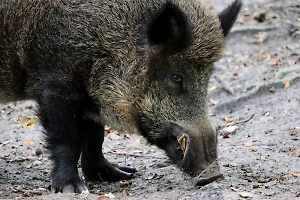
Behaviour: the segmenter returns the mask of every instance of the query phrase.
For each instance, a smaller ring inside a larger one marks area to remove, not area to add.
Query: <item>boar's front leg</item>
[[[77,126],[82,114],[82,108],[83,102],[79,99],[80,95],[74,94],[74,90],[71,88],[60,84],[56,85],[55,80],[49,84],[45,81],[37,85],[40,87],[37,90],[37,100],[39,107],[39,115],[41,123],[45,130],[47,143],[47,147],[50,151],[51,155],[50,157],[54,163],[54,166],[52,170],[52,193],[56,193],[60,192],[67,193],[80,193],[84,191],[88,191],[83,182],[80,178],[78,172],[77,165],[81,152],[81,137]]]
[[[104,127],[95,123],[95,122],[87,120],[83,120],[79,125],[80,126],[80,130],[84,136],[84,142],[82,152],[82,159],[81,157],[82,168],[84,175],[87,180],[94,180],[98,181],[100,180],[111,181],[115,181],[129,179],[133,177],[133,173],[136,172],[135,168],[127,167],[118,167],[113,165],[106,160],[103,155],[102,150],[102,146],[104,139]]]
[[[41,123],[45,130],[47,143],[47,147],[50,151],[52,161],[55,163],[52,171],[52,192],[56,193],[60,192],[65,193],[80,193],[88,190],[79,176],[77,166],[77,164],[82,151],[82,166],[83,172],[87,180],[103,180],[114,181],[132,178],[133,174],[136,170],[130,167],[118,167],[111,164],[104,158],[102,151],[102,146],[104,139],[104,127],[90,120],[83,120],[84,110],[91,104],[77,88],[72,88],[72,83],[56,84],[54,81],[49,84],[44,79],[44,83],[38,84],[37,101],[39,105],[39,114]]]

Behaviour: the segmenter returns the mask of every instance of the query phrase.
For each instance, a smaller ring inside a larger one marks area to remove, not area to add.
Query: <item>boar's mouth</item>
[[[193,147],[191,145],[191,140],[188,134],[184,133],[179,136],[177,133],[177,139],[178,145],[177,150],[181,151],[183,155],[182,161],[180,163],[181,168],[192,176],[194,176],[193,181],[197,186],[203,186],[209,183],[214,181],[219,178],[222,177],[217,160],[215,160],[207,165],[202,166],[196,163],[196,159],[192,157],[194,156],[192,155],[197,156],[196,152],[187,152],[189,151],[193,151]],[[196,170],[193,170],[194,166],[192,165],[200,166],[196,173],[194,171]]]
[[[201,186],[205,185],[223,176],[220,172],[218,163],[216,159],[217,157],[216,153],[211,153],[208,149],[214,149],[216,144],[216,139],[212,143],[208,143],[203,135],[199,134],[195,137],[192,133],[179,131],[177,127],[173,133],[177,139],[177,146],[176,150],[180,151],[183,156],[181,160],[177,161],[182,170],[194,177],[193,181],[194,181],[196,185]]]
[[[151,138],[152,134],[146,133],[142,134],[148,139],[148,141],[156,145],[165,150],[167,154],[173,162],[179,166],[183,171],[194,177],[193,180],[197,185],[204,185],[209,183],[221,177],[222,175],[219,171],[219,167],[216,160],[217,156],[216,151],[216,135],[214,130],[210,126],[207,128],[203,128],[201,133],[183,128],[181,126],[173,124],[168,124],[162,132],[159,137]]]

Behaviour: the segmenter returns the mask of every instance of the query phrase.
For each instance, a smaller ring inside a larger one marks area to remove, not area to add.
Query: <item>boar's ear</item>
[[[161,10],[157,12],[154,16],[149,22],[147,28],[147,34],[150,45],[154,45],[162,47],[164,52],[172,52],[177,51],[181,49],[185,46],[187,37],[187,22],[183,12],[175,5],[168,1]]]
[[[227,36],[230,30],[237,18],[239,12],[241,8],[242,4],[241,0],[235,0],[234,2],[225,9],[218,14],[218,17],[221,23],[221,27],[223,31],[224,36]]]

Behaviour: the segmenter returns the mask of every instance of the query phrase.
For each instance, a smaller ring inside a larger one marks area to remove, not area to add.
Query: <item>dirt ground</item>
[[[268,199],[300,199],[300,55],[300,0],[245,0],[243,9],[234,28],[227,41],[228,46],[224,56],[216,65],[209,87],[208,100],[210,117],[219,134],[218,146],[220,167],[224,178],[202,187],[195,187],[190,178],[170,163],[168,159],[162,151],[154,146],[149,146],[144,139],[138,136],[118,133],[111,129],[107,129],[104,151],[109,161],[123,165],[129,165],[138,168],[136,176],[131,180],[112,183],[107,182],[87,184],[92,194],[69,195],[55,194],[50,194],[49,189],[51,181],[49,176],[51,168],[47,150],[43,147],[45,143],[43,139],[42,128],[36,123],[37,118],[34,114],[35,102],[29,101],[0,105],[0,199],[98,199],[114,198],[119,199],[226,199],[251,199],[255,200]],[[231,1],[211,0],[217,10],[223,9]]]

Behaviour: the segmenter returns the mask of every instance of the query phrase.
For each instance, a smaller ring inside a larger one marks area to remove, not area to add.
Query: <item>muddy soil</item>
[[[107,182],[97,183],[87,183],[92,194],[69,195],[55,194],[50,194],[50,177],[51,163],[48,158],[48,153],[44,146],[45,142],[43,138],[42,129],[37,122],[37,117],[33,114],[36,108],[35,103],[31,101],[12,103],[0,106],[0,199],[103,199],[107,198],[124,199],[230,199],[253,199],[257,200],[266,199],[300,199],[300,47],[300,0],[253,0],[244,2],[244,6],[240,16],[227,41],[228,45],[223,58],[216,64],[209,87],[208,100],[210,117],[219,135],[218,145],[220,166],[224,177],[217,181],[202,187],[194,187],[191,178],[183,173],[171,163],[162,151],[156,147],[148,145],[144,139],[139,136],[119,133],[107,127],[104,149],[107,159],[120,165],[129,165],[138,168],[136,176],[131,180],[112,183]],[[230,1],[213,0],[216,10],[222,10]]]

